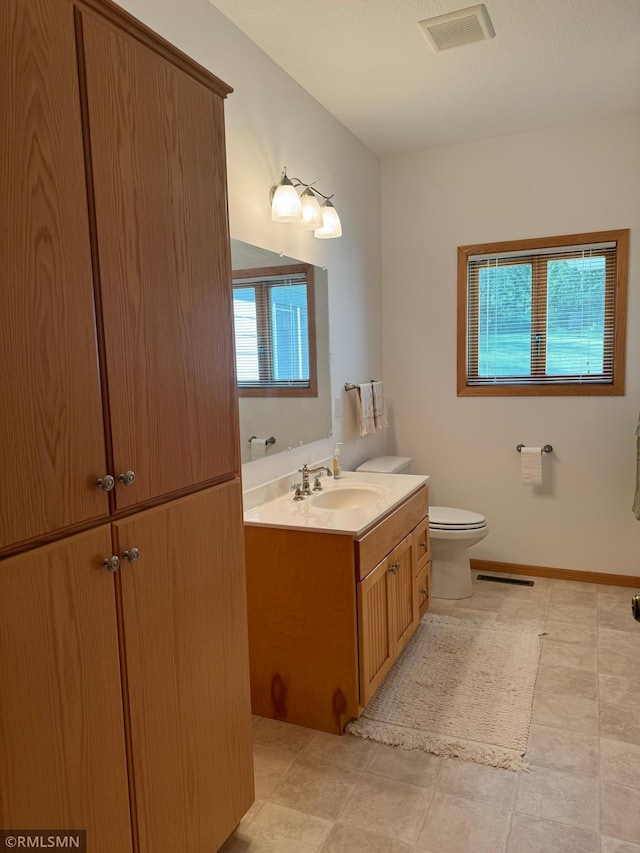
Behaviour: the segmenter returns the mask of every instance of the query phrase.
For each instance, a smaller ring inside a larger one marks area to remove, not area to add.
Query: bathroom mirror
[[[238,367],[241,461],[245,463],[328,437],[331,433],[331,404],[329,354],[328,279],[326,270],[237,240],[231,239],[231,254],[234,285],[234,305],[236,340],[236,360]],[[286,359],[279,358],[277,342],[286,334],[288,345]],[[292,360],[290,341],[296,341],[296,357]]]

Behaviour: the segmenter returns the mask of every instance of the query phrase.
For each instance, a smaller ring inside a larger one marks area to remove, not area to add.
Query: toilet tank
[[[384,456],[380,457],[375,457],[365,462],[356,468],[357,471],[376,473],[393,473],[391,474],[409,473],[412,462],[412,458],[397,456]]]

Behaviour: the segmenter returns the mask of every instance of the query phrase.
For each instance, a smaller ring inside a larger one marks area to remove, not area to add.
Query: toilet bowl
[[[432,563],[431,570],[431,593],[434,598],[453,599],[462,599],[472,596],[472,585],[470,563],[468,549],[486,537],[490,531],[485,518],[481,514],[457,508],[432,506],[429,509],[429,525]],[[384,456],[371,459],[359,466],[356,470],[381,473],[409,473],[412,461],[409,457]]]
[[[467,598],[472,595],[472,586],[470,564],[468,549],[486,537],[489,532],[484,516],[470,511],[448,507],[430,506],[429,511],[429,524],[432,562],[431,573],[431,593],[434,598],[453,599]]]

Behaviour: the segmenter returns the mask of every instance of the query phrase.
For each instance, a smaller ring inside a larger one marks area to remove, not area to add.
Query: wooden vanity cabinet
[[[416,628],[420,616],[419,579],[429,569],[428,554],[420,545],[420,537],[428,536],[428,491],[425,485],[359,537],[339,533],[245,525],[250,662],[252,709],[255,714],[339,734],[349,720],[358,716]]]

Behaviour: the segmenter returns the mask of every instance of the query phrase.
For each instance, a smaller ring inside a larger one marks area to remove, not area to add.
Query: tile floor
[[[431,612],[502,621],[529,621],[546,625],[527,754],[531,772],[520,774],[374,743],[346,735],[340,737],[257,717],[253,728],[257,801],[222,849],[226,853],[640,853],[640,624],[631,617],[632,589],[537,578],[531,588],[475,580],[473,597],[457,602],[433,600]]]

